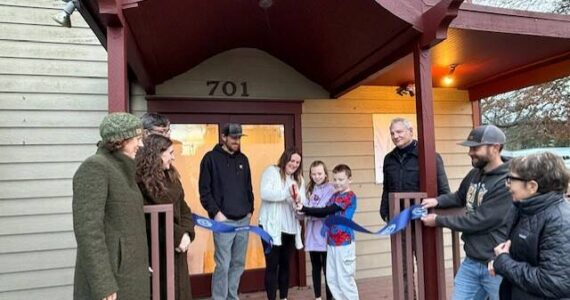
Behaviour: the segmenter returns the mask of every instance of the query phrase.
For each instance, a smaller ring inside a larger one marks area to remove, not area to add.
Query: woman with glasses
[[[558,299],[570,297],[570,203],[563,197],[568,187],[570,175],[561,158],[549,152],[514,158],[510,166],[510,173],[506,179],[506,184],[513,198],[515,218],[507,241],[498,245],[494,250],[496,256],[494,260],[489,263],[489,271],[504,276],[500,289],[500,299]]]

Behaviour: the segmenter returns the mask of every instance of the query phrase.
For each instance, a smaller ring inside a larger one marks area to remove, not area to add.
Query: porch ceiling
[[[130,30],[133,41],[140,53],[141,60],[152,85],[161,83],[194,67],[203,61],[215,55],[228,50],[241,47],[258,48],[285,62],[307,77],[329,91],[337,89],[357,74],[398,51],[400,46],[416,39],[420,33],[410,24],[395,16],[376,2],[367,0],[325,0],[303,1],[303,5],[298,1],[276,1],[267,9],[260,8],[260,0],[240,0],[236,1],[218,0],[160,0],[130,1],[123,1],[123,17]],[[98,0],[85,1],[97,8]]]
[[[570,59],[570,39],[535,36],[450,28],[448,32],[448,38],[433,48],[431,53],[433,86],[442,87],[442,78],[448,74],[451,64],[458,64],[453,74],[454,82],[452,86],[462,89],[470,89],[484,83],[495,80],[502,75],[514,74],[526,67],[548,61],[553,63]],[[408,55],[390,66],[380,71],[366,84],[377,85],[399,85],[407,82],[414,81],[413,56]],[[563,70],[570,75],[570,69]],[[562,63],[560,67],[566,66]]]
[[[464,3],[449,29],[447,39],[432,48],[431,54],[432,62],[432,80],[434,86],[441,88],[443,76],[448,75],[450,64],[458,64],[453,75],[454,79],[453,87],[469,90],[471,99],[475,100],[516,89],[542,83],[566,76],[570,76],[570,16],[529,12],[480,6]],[[414,81],[413,58],[411,53],[373,75],[363,83],[373,85],[398,85]]]
[[[119,23],[106,19],[112,14],[118,15],[128,32],[128,65],[150,94],[155,86],[193,68],[205,60],[224,51],[244,47],[260,49],[281,60],[330,92],[331,97],[336,97],[361,84],[384,85],[398,85],[414,80],[412,46],[430,36],[430,30],[445,23],[446,15],[453,16],[452,10],[434,19],[444,2],[451,7],[462,0],[327,0],[293,1],[267,0],[273,4],[265,9],[260,6],[261,0],[81,0],[82,6],[80,10],[103,44],[106,45],[105,24]],[[450,64],[457,64],[454,87],[469,90],[472,100],[570,75],[570,17],[490,8],[464,3],[449,28],[446,40],[432,47],[432,79],[435,86],[441,86],[441,78],[447,74]]]

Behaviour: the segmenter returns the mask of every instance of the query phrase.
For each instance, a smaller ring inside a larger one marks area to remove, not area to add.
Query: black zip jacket
[[[216,214],[220,211],[228,218],[234,220],[238,220],[253,212],[254,208],[254,198],[252,190],[252,185],[250,167],[247,157],[239,151],[235,153],[231,154],[224,150],[219,143],[209,152],[204,157],[201,162],[200,167],[199,186],[200,200],[202,205],[207,211],[210,218],[214,218]]]
[[[507,162],[487,173],[477,168],[472,169],[462,181],[459,188],[456,192],[437,197],[439,208],[458,207],[466,207],[466,214],[461,216],[437,216],[436,221],[437,225],[461,232],[464,243],[464,249],[467,256],[483,263],[490,261],[494,255],[494,247],[506,240],[508,228],[512,221],[512,216],[509,212],[513,206],[512,197],[505,185],[509,163]]]
[[[553,299],[570,298],[570,228],[570,205],[561,193],[552,192],[535,196],[520,202],[515,202],[517,215],[514,226],[509,235],[511,242],[509,254],[501,254],[495,259],[494,264],[495,271],[504,277],[500,289],[500,299]]]
[[[383,168],[384,179],[382,197],[380,209],[380,214],[383,220],[387,221],[389,217],[389,193],[400,192],[420,192],[420,186],[419,163],[417,149],[417,142],[415,139],[409,146],[408,151],[401,151],[396,147],[385,156]],[[443,161],[440,155],[436,153],[437,184],[438,186],[438,195],[446,194],[450,192],[448,181],[445,171]]]

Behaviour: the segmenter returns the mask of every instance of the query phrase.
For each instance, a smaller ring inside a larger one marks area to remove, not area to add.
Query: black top
[[[217,144],[211,152],[207,152],[201,162],[200,167],[199,186],[200,198],[202,205],[207,211],[210,218],[213,218],[220,210],[228,219],[238,220],[253,212],[254,208],[254,198],[252,190],[251,174],[248,160],[246,156],[239,151],[231,154],[223,149],[221,145]]]
[[[570,298],[570,238],[570,205],[561,193],[551,192],[535,196],[520,202],[515,202],[515,223],[509,235],[511,241],[510,254],[500,254],[495,260],[494,266],[497,273],[504,277],[500,290],[501,299],[553,299]]]

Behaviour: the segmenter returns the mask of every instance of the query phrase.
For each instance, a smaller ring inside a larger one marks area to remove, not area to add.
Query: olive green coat
[[[119,152],[112,152],[100,147],[97,153],[82,163],[73,178],[73,218],[74,230],[77,242],[77,253],[74,284],[74,299],[92,299],[99,300],[115,292],[120,300],[137,300],[150,298],[150,284],[146,230],[142,195],[135,180],[135,161]]]

